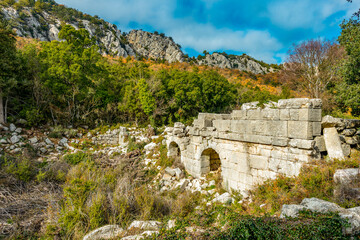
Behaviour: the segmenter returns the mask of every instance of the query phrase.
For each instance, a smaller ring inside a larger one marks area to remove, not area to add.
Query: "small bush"
[[[36,170],[35,163],[32,161],[26,158],[16,158],[9,156],[5,156],[3,160],[4,161],[3,166],[5,172],[11,175],[12,175],[19,180],[24,182],[28,182],[33,179],[36,175]]]
[[[68,154],[63,157],[66,162],[72,165],[75,165],[81,163],[79,162],[89,161],[91,159],[89,155],[87,153],[80,151],[79,152],[71,154]]]

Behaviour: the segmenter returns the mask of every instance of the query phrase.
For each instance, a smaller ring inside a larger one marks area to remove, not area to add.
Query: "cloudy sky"
[[[183,51],[192,56],[196,56],[206,50],[210,52],[217,51],[223,51],[236,54],[246,53],[255,58],[268,62],[279,63],[285,60],[287,51],[292,44],[313,38],[326,38],[332,40],[336,39],[340,32],[339,25],[343,19],[348,19],[360,6],[360,0],[356,0],[352,3],[348,3],[344,0],[228,0],[58,0],[57,2],[92,15],[97,15],[106,20],[117,25],[120,30],[128,32],[132,29],[142,29],[148,31],[157,31],[171,37],[182,46]]]

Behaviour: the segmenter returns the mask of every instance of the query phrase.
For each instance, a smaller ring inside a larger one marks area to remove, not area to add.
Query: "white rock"
[[[284,206],[283,204],[281,211],[280,218],[290,217],[293,218],[297,217],[299,212],[302,210],[306,209],[305,207],[300,205],[292,204],[289,205],[285,204]]]
[[[20,137],[16,135],[15,135],[11,137],[10,140],[12,144],[15,144],[19,142],[20,141]]]
[[[213,181],[210,181],[208,186],[211,187],[211,186],[215,186],[216,184],[215,180],[211,180]]]
[[[335,171],[334,178],[334,182],[338,184],[349,184],[353,181],[359,179],[360,175],[358,174],[360,173],[359,168],[352,168],[350,169],[339,169]]]
[[[167,229],[171,229],[175,227],[176,225],[176,220],[169,220],[167,224]]]
[[[143,230],[150,230],[157,231],[159,230],[162,223],[157,221],[133,221],[128,228],[128,230],[132,229],[133,228],[137,228]]]
[[[38,141],[37,137],[32,137],[34,138],[30,138],[29,141],[31,144],[36,144]]]
[[[84,236],[83,240],[93,240],[108,239],[112,239],[118,237],[122,234],[124,230],[118,226],[116,225],[106,225],[91,232]]]
[[[167,167],[166,169],[165,167],[165,172],[171,176],[175,176],[176,175],[176,171],[173,169],[169,167]]]
[[[219,196],[212,200],[212,202],[219,202],[225,204],[229,204],[233,202],[233,198],[231,196],[228,192],[225,193]]]
[[[10,125],[10,131],[13,132],[16,130],[16,126],[12,123]]]
[[[46,144],[50,145],[54,145],[54,143],[48,138],[46,138],[45,141]]]
[[[145,149],[147,155],[149,153],[156,147],[156,143],[152,143],[154,142],[150,143],[144,146],[144,151]]]
[[[315,212],[325,213],[332,212],[339,212],[342,208],[336,204],[323,200],[316,198],[305,198],[301,203],[301,205],[305,207],[305,208]]]

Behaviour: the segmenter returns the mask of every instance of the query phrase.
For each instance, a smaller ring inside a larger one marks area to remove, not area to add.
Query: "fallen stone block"
[[[360,175],[359,168],[352,168],[350,169],[339,169],[335,171],[334,178],[334,182],[338,184],[342,184],[345,185],[349,184],[354,181],[359,180]]]
[[[330,159],[344,159],[345,156],[344,155],[342,150],[341,145],[340,139],[337,131],[335,127],[331,127],[329,128],[325,128],[324,131],[324,135],[325,145]]]

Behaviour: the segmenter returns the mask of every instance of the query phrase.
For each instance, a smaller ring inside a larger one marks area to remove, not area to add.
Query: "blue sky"
[[[293,43],[298,43],[304,40],[316,38],[336,39],[340,32],[339,25],[343,19],[348,19],[360,6],[360,0],[356,0],[352,3],[348,3],[344,0],[252,0],[248,1],[242,0],[58,0],[57,2],[92,15],[97,15],[106,20],[117,25],[120,30],[127,32],[133,29],[141,29],[152,32],[157,31],[171,37],[182,46],[183,51],[192,56],[201,53],[205,50],[210,52],[217,51],[223,51],[236,54],[246,53],[251,56],[269,63],[280,63],[286,60],[286,53]]]

